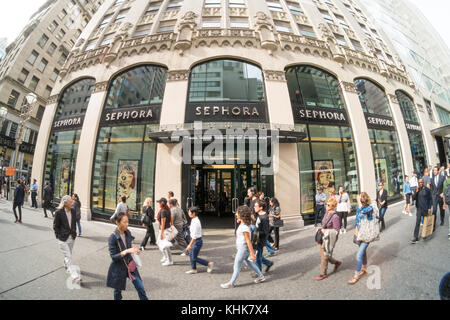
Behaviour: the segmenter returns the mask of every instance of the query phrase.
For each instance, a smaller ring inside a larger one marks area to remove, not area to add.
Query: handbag
[[[136,263],[133,256],[135,254],[132,254],[132,260],[127,264],[125,260],[125,257],[122,258],[122,260],[126,267],[128,271],[128,275],[131,281],[133,281],[136,279],[132,274],[136,269]],[[119,240],[117,238],[117,242],[119,250],[121,250],[121,248]],[[143,264],[141,263],[140,263],[141,265]],[[140,262],[140,259],[139,260]]]
[[[151,223],[150,218],[149,216],[145,214],[142,219],[142,224],[146,224],[144,225],[149,226]]]
[[[187,226],[184,226],[183,230],[183,234],[185,239],[187,243],[190,243],[191,239],[190,234],[190,229],[189,225],[185,225]]]
[[[284,221],[281,219],[274,219],[273,221],[273,225],[275,228],[279,228],[284,226]]]
[[[372,216],[372,221],[367,218],[360,221],[360,226],[358,232],[357,241],[366,242],[368,243],[379,240],[380,231],[379,218],[374,209]]]
[[[169,228],[164,230],[164,236],[168,241],[172,241],[177,236],[178,232],[178,230],[173,226],[172,226]]]
[[[323,243],[323,236],[322,229],[318,229],[315,235],[315,241],[318,245],[322,245]],[[336,213],[334,213],[328,220],[324,225],[325,226],[329,225],[328,224]]]

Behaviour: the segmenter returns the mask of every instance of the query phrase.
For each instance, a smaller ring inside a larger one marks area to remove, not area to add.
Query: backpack
[[[445,190],[444,191],[445,203],[448,205],[450,205],[450,182],[447,182],[447,185]]]

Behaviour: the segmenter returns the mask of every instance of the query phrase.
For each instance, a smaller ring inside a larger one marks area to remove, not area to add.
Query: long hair
[[[161,209],[159,211],[157,217],[158,222],[161,223],[161,217],[162,211],[166,210],[169,214],[169,221],[172,222],[171,210],[170,209],[166,203],[165,203]]]
[[[270,199],[270,203],[271,201],[274,205],[274,207],[280,207],[280,206],[279,202],[277,198],[274,197]]]
[[[237,211],[238,215],[239,213],[240,219],[245,225],[249,226],[251,223],[251,209],[246,206],[241,206],[239,207],[238,207]]]
[[[65,195],[61,200],[61,201],[58,207],[56,208],[59,210],[64,208],[64,206],[67,202],[67,201],[71,199],[71,196],[69,195]]]
[[[143,207],[147,207],[151,206],[152,202],[152,200],[149,196],[148,198],[146,198],[143,204]]]

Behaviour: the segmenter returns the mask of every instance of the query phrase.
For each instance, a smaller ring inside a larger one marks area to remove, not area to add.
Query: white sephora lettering
[[[302,109],[298,111],[301,118],[316,119],[321,119],[335,121],[346,121],[345,114],[336,112],[324,111],[312,110]]]
[[[79,125],[81,124],[81,117],[76,117],[78,118],[73,118],[69,119],[59,120],[54,122],[54,128]]]
[[[260,116],[258,109],[255,107],[241,107],[237,106],[233,107],[221,106],[199,106],[194,109],[196,110],[195,115],[198,116],[213,116],[217,115],[226,116],[232,115],[237,116],[256,117]]]
[[[108,112],[105,116],[105,121],[113,121],[128,120],[132,119],[133,120],[142,119],[153,118],[153,114],[152,109],[147,109],[149,110],[144,110],[136,111],[138,110],[130,111],[116,111]]]

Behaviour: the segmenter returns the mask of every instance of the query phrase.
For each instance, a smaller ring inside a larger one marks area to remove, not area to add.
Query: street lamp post
[[[34,103],[37,101],[37,97],[34,93],[30,93],[25,96],[26,103],[21,106],[20,113],[20,120],[18,128],[18,133],[15,140],[16,146],[14,155],[12,165],[15,169],[15,174],[18,174],[17,162],[20,145],[22,144],[23,128],[24,130],[25,125],[31,117],[32,112]],[[14,179],[10,179],[10,186],[11,192],[14,192],[13,181]]]

